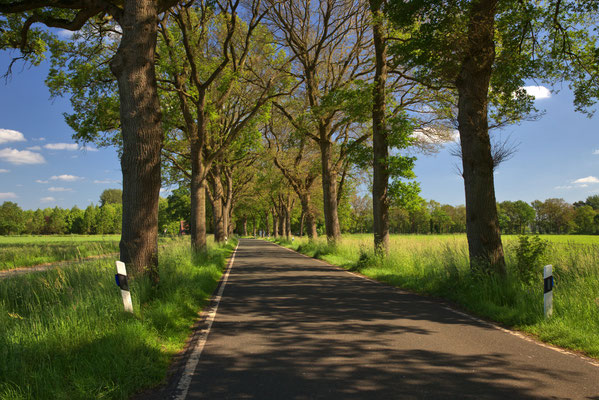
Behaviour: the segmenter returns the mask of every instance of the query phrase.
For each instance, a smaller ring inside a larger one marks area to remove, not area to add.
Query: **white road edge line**
[[[498,330],[519,338],[526,341],[557,352],[580,359],[595,367],[599,367],[599,362],[593,359],[562,348],[538,341],[519,332],[510,330],[490,322],[478,318],[461,311],[459,311],[447,305],[440,305],[445,309],[461,316],[466,317],[472,320],[492,327]],[[356,273],[347,270],[337,266],[333,265],[322,260],[313,258],[298,252],[292,249],[285,247],[273,242],[270,242],[282,248],[290,251],[333,268],[347,273],[354,276],[374,283],[383,284],[383,283]],[[401,291],[401,288],[393,287],[397,289]],[[429,303],[433,302],[427,301]]]
[[[224,289],[228,280],[229,274],[232,268],[236,253],[239,246],[239,241],[234,251],[216,296],[212,300],[213,307],[207,312],[205,322],[206,328],[201,331],[201,335],[193,349],[187,361],[176,389],[177,394],[173,399],[180,400],[184,400],[187,396],[188,391],[191,383],[193,374],[199,361],[201,354],[206,343],[221,300]]]

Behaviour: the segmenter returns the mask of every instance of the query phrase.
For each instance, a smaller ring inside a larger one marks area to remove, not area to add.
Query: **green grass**
[[[77,261],[87,257],[115,253],[119,253],[119,245],[120,235],[48,235],[44,236],[0,236],[0,271],[49,263],[53,263],[65,261]],[[172,241],[181,240],[177,237],[167,236],[161,236],[158,244],[167,245]],[[213,237],[209,236],[208,243],[213,243]]]
[[[59,268],[43,272],[14,277],[0,281],[0,399],[125,399],[142,389],[159,384],[165,377],[170,358],[182,349],[199,308],[203,306],[218,283],[227,257],[231,253],[234,243],[221,247],[211,246],[209,253],[201,257],[192,257],[187,240],[173,240],[160,254],[159,266],[161,281],[155,290],[145,278],[135,279],[131,285],[135,314],[124,313],[120,292],[114,281],[115,267],[112,262],[90,261],[63,269]]]
[[[85,237],[77,237],[70,241],[63,240],[63,237],[57,240],[53,237],[40,238],[36,236],[34,240],[27,238],[21,242],[14,241],[6,243],[0,241],[0,270],[5,270],[42,264],[71,260],[79,260],[87,257],[119,252],[119,238],[118,237],[108,237],[102,241],[92,237],[92,240],[85,241]]]
[[[57,243],[88,242],[92,242],[119,241],[121,235],[26,235],[22,236],[0,236],[0,245],[13,244],[36,244],[52,242],[53,243]]]
[[[555,287],[554,292],[554,316],[546,321],[543,315],[543,300],[542,277],[539,273],[536,285],[531,287],[520,282],[515,275],[517,236],[504,236],[503,240],[509,274],[506,280],[478,276],[469,269],[466,235],[391,235],[389,257],[383,258],[374,255],[371,235],[346,235],[336,247],[328,246],[323,238],[311,243],[306,239],[296,238],[293,243],[287,242],[281,243],[303,253],[349,269],[355,270],[374,279],[417,292],[447,299],[473,313],[534,335],[543,341],[582,352],[599,359],[599,236],[542,235],[550,242],[545,262],[554,266]]]

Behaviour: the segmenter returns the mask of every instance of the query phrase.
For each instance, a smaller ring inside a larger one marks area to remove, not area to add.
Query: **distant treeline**
[[[552,198],[544,201],[536,200],[529,204],[523,201],[505,201],[497,204],[501,232],[505,234],[522,234],[527,233],[550,234],[599,234],[599,195],[589,196],[585,201],[579,201],[572,204],[568,203],[562,199]],[[466,229],[466,215],[465,206],[443,205],[435,201],[429,201],[421,206],[408,209],[392,208],[390,214],[390,229],[392,233],[464,233]],[[354,209],[350,217],[351,221],[348,231],[353,233],[362,232],[372,232],[372,215],[370,210],[367,206],[360,209]]]
[[[4,202],[0,207],[0,235],[39,234],[117,234],[121,232],[122,205],[117,201],[111,202],[101,197],[101,205],[90,205],[84,210],[74,207],[70,209],[63,209],[59,207],[24,211],[15,202]],[[505,201],[497,204],[501,231],[505,234],[522,234],[527,233],[550,234],[599,234],[599,194],[573,204],[568,203],[562,199],[551,198],[544,201],[536,200],[529,204],[523,201]],[[419,206],[408,209],[392,208],[390,214],[390,229],[392,233],[464,233],[466,229],[466,214],[464,206],[443,205],[432,200]],[[169,196],[169,199],[160,199],[159,217],[160,233],[178,234],[180,220],[187,219],[189,198],[182,196]],[[367,203],[358,204],[352,201],[351,211],[341,218],[342,231],[352,233],[372,232],[372,214]],[[299,217],[292,220],[293,231],[299,234],[300,228]],[[321,220],[318,226],[322,232]]]

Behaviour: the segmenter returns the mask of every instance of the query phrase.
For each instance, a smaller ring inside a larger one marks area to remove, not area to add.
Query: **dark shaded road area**
[[[568,398],[599,399],[599,368],[582,358],[540,346],[453,311],[441,303],[361,278],[263,241],[246,239],[241,241],[220,305],[187,395],[188,399],[416,399],[448,398],[497,399]]]

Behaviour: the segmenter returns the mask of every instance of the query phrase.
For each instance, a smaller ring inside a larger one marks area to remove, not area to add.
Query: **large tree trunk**
[[[309,193],[303,193],[300,197],[301,207],[302,205],[302,210],[304,218],[304,223],[307,234],[310,239],[316,239],[317,235],[316,221],[313,210],[311,209],[310,198],[311,197]]]
[[[123,177],[123,201],[122,234],[120,244],[120,260],[128,264],[132,273],[147,272],[154,284],[158,284],[158,203],[161,178],[160,157],[162,142],[161,115],[155,75],[155,49],[157,37],[157,2],[150,0],[125,0],[123,16],[119,22],[122,28],[122,35],[118,50],[111,64],[111,69],[118,82],[120,101],[120,111],[123,146],[121,165]]]
[[[373,38],[375,50],[375,70],[373,94],[373,107],[372,111],[373,123],[373,207],[374,239],[375,251],[387,254],[389,246],[389,201],[388,194],[389,172],[388,163],[389,151],[388,138],[385,115],[386,111],[385,90],[387,75],[387,54],[384,21],[381,9],[382,0],[370,0],[370,8],[373,15]]]
[[[272,228],[273,226],[272,234],[273,232],[273,236],[275,239],[278,235],[278,229],[279,229],[277,216],[275,208],[274,208],[271,210],[273,222]]]
[[[456,84],[459,96],[458,105],[458,119],[462,153],[463,174],[465,187],[466,202],[467,234],[471,268],[481,269],[505,275],[506,271],[499,226],[494,188],[493,163],[488,128],[488,90],[495,56],[494,39],[494,23],[497,0],[481,0],[473,3],[470,13],[467,49]]]
[[[191,176],[191,219],[190,223],[191,235],[191,247],[196,251],[205,251],[207,247],[206,228],[206,175],[201,150],[198,145],[197,139],[192,139],[191,150],[192,178]]]
[[[210,175],[210,179],[212,187],[212,203],[213,209],[214,231],[214,242],[221,243],[225,241],[226,231],[223,202],[224,193],[223,190],[220,171],[218,167],[215,167]]]
[[[331,162],[332,158],[332,144],[327,140],[322,139],[319,143],[321,152],[322,174],[323,196],[325,224],[327,239],[330,244],[335,244],[341,239],[340,227],[338,217],[337,188],[337,176]]]
[[[242,223],[243,225],[243,236],[248,236],[247,225],[247,217],[243,217]]]
[[[265,233],[266,237],[270,237],[270,227],[268,219],[269,219],[269,215],[268,211],[265,211],[264,219],[265,227]]]

